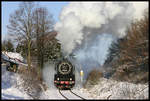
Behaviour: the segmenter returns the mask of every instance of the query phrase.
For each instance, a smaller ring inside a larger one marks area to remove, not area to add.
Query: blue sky
[[[2,35],[1,35],[2,37],[2,41],[7,33],[7,27],[6,27],[9,23],[9,15],[12,13],[17,9],[18,9],[18,4],[21,2],[2,2],[1,5],[2,5],[1,10],[2,8],[2,18],[1,16],[2,24],[1,22],[2,28],[2,33],[1,31]],[[50,13],[51,11],[51,15],[52,14],[55,21],[55,22],[59,21],[59,15],[63,7],[67,5],[69,3],[67,2],[36,2],[34,3],[38,3],[40,6],[45,7],[47,8]]]

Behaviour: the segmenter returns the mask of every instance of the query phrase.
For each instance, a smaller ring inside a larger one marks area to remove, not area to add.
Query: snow
[[[14,52],[9,52],[3,51],[2,54],[7,54],[4,56],[9,56],[11,58],[15,58],[20,60],[23,61],[23,56],[22,58],[21,54]]]
[[[44,92],[42,93],[40,99],[66,99],[62,97],[57,89],[54,89],[50,88],[48,89]],[[82,93],[84,92],[80,91],[82,90],[80,89],[74,88],[76,89],[72,89],[73,92],[78,95],[86,99],[93,99],[93,98],[89,96],[87,92]],[[64,90],[62,91],[61,91],[67,98],[72,99],[82,99],[73,94],[68,90]]]
[[[22,92],[16,88],[12,87],[6,89],[2,89],[2,96],[1,94],[2,98],[3,99],[31,99],[31,97],[30,97],[25,93]]]
[[[25,93],[20,91],[20,90],[17,89],[16,84],[17,81],[16,78],[18,75],[12,72],[10,72],[6,71],[6,66],[4,65],[3,64],[1,68],[2,72],[2,80],[1,84],[2,86],[1,90],[2,94],[1,95],[2,99],[33,99]]]
[[[102,78],[101,77],[99,84],[94,86],[90,89],[87,89],[78,87],[74,87],[72,90],[73,92],[86,99],[124,99],[148,99],[148,90],[149,88],[147,84],[134,84],[126,82],[118,82],[110,79]],[[25,91],[24,91],[17,87],[21,81],[21,80],[19,77],[19,75],[11,72],[6,71],[5,67],[4,66],[0,69],[2,69],[2,87],[1,92],[2,90],[2,96],[1,94],[2,99],[33,99],[33,98],[26,94]],[[55,88],[51,88],[53,87],[49,88],[45,91],[42,92],[39,98],[40,99],[64,99],[59,93],[59,91]],[[76,96],[72,94],[68,91],[62,91],[63,94],[70,99],[81,99]]]
[[[2,87],[1,92],[2,90],[2,96],[1,94],[2,99],[21,99],[19,100],[24,99],[34,99],[28,95],[27,95],[25,91],[23,91],[23,88],[17,86],[22,82],[21,79],[18,74],[12,72],[6,71],[6,69],[4,65],[3,65],[1,69],[2,69]],[[54,88],[49,88],[45,91],[41,93],[43,94],[41,94],[39,99],[66,99],[62,97],[59,93],[58,89]],[[75,89],[71,90],[75,93],[86,99],[89,99],[88,95],[82,93],[79,88],[77,89],[76,87]],[[62,91],[65,96],[66,96],[70,99],[81,99],[76,96],[72,94],[68,91]]]
[[[82,89],[83,92],[88,92],[90,96],[96,99],[148,99],[149,97],[148,98],[149,92],[148,93],[149,87],[149,85],[147,84],[136,84],[125,82],[119,82],[111,79],[101,78],[100,79],[99,84],[94,86],[90,89],[86,90],[88,89]]]
[[[3,51],[2,53],[2,57],[4,60],[12,62],[18,64],[26,66],[28,66],[28,64],[26,64],[24,59],[21,55],[21,54],[14,52],[9,52]]]
[[[149,97],[149,85],[147,84],[136,84],[125,82],[119,82],[111,79],[101,78],[100,78],[98,84],[93,86],[92,88],[84,88],[79,84],[76,82],[77,83],[75,87],[72,90],[73,92],[82,97],[86,99],[148,99]],[[4,99],[20,99],[18,100],[25,99],[33,99],[31,96],[26,93],[20,85],[22,81],[19,74],[7,71],[6,70],[6,66],[2,64],[1,66],[2,74],[2,79],[1,86],[2,84],[1,93],[2,91],[1,98]],[[49,87],[46,91],[42,90],[44,91],[39,95],[39,99],[64,99],[60,94],[58,90],[53,84],[51,79],[49,79],[46,81],[50,83],[47,83],[47,85]],[[81,99],[76,96],[72,94],[68,91],[62,91],[63,94],[70,99]],[[12,53],[12,55],[10,51],[9,56],[12,56],[21,59],[21,55]],[[44,77],[50,77],[54,75],[52,75],[50,76],[48,75]],[[46,71],[49,69],[45,69]],[[49,74],[51,74],[50,71]]]
[[[2,69],[1,67],[2,73],[2,81],[1,83],[2,87],[1,91],[2,93],[1,95],[2,99],[21,99],[19,100],[24,99],[34,99],[24,91],[22,86],[19,85],[22,83],[22,79],[20,78],[19,74],[7,71],[6,70],[6,65],[4,64],[1,65]],[[59,93],[58,89],[53,85],[50,87],[45,91],[43,89],[43,91],[40,96],[39,99],[64,99]],[[10,57],[16,58],[22,60],[23,60],[22,56],[18,53],[9,52],[5,52],[7,55],[3,55],[7,57],[5,58],[9,58],[6,56],[8,55]],[[74,91],[77,95],[78,94],[83,97],[88,99],[88,97],[85,93],[83,94],[80,90],[80,88],[76,86],[75,88],[74,86],[73,93]],[[79,98],[72,94],[67,91],[63,91],[64,95],[72,99],[79,99]]]

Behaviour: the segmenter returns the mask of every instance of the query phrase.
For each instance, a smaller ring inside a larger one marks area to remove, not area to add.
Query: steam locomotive
[[[75,68],[69,60],[63,58],[63,59],[56,63],[55,68],[56,74],[55,72],[54,79],[54,84],[58,89],[67,90],[73,88],[73,87],[75,84]]]

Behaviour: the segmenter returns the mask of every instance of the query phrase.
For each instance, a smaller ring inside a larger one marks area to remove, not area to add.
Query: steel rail
[[[71,94],[72,94],[82,99],[82,100],[86,100],[86,99],[78,95],[71,90],[69,90]],[[59,93],[67,100],[69,100],[69,98],[68,98],[62,93],[60,89],[59,88]]]
[[[69,90],[71,93],[77,96],[83,100],[87,100],[86,99],[78,95],[71,90]]]
[[[66,100],[70,100],[65,96],[64,96],[60,90],[59,88],[59,92]]]

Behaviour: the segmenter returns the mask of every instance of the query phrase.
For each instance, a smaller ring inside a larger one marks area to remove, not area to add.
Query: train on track
[[[73,66],[73,64],[67,59],[64,58],[62,59],[56,63],[55,68],[56,74],[55,72],[54,79],[54,85],[59,89],[64,90],[68,90],[74,87],[75,83],[75,66]]]

